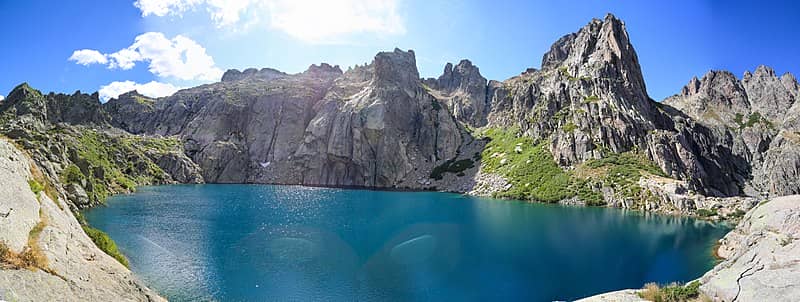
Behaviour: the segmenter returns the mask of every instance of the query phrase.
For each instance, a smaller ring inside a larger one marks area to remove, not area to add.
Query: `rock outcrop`
[[[699,292],[714,301],[732,302],[737,301],[796,301],[800,295],[800,194],[790,196],[778,197],[760,204],[746,214],[740,223],[721,240],[717,253],[724,260],[697,280],[701,283]],[[627,289],[593,296],[578,300],[582,302],[599,301],[644,301],[638,296],[639,290]]]
[[[773,199],[748,212],[739,225],[722,239],[717,254],[726,259],[701,278],[701,291],[716,301],[796,301],[800,294],[800,196],[792,195]]]
[[[163,301],[163,299],[143,285],[127,268],[100,250],[84,232],[60,192],[50,193],[46,190],[34,192],[34,185],[28,185],[35,182],[47,187],[52,180],[38,172],[38,167],[22,151],[4,139],[0,139],[0,197],[0,273],[0,300],[15,301]]]
[[[752,195],[776,196],[800,193],[800,182],[795,181],[800,177],[800,131],[796,123],[800,117],[797,107],[798,85],[794,76],[788,73],[778,77],[770,67],[760,66],[752,73],[747,71],[740,81],[732,73],[721,71],[710,71],[701,79],[694,78],[682,89],[681,93],[666,99],[664,103],[677,108],[692,118],[712,129],[716,137],[728,137],[727,141],[723,142],[732,153],[748,163],[750,170],[749,175],[745,175],[745,189]]]
[[[478,127],[485,126],[487,122],[486,118],[491,106],[488,96],[489,86],[486,78],[481,75],[477,66],[473,65],[471,61],[465,59],[460,61],[457,65],[453,66],[451,63],[447,63],[441,76],[437,79],[426,79],[424,82],[437,98],[446,103],[451,111],[452,116],[457,120],[473,127]]]

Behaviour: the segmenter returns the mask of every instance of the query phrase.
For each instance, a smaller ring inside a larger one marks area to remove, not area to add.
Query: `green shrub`
[[[93,228],[89,226],[82,226],[84,231],[101,250],[115,259],[126,267],[129,267],[129,263],[126,257],[119,251],[117,246],[115,242],[104,232],[98,229]]]
[[[737,113],[734,118],[734,122],[738,125],[740,129],[743,129],[755,126],[756,124],[761,123],[766,125],[771,128],[773,125],[758,112],[754,112],[747,117],[747,121],[744,121],[744,116]]]
[[[744,128],[743,117],[744,116],[740,113],[737,113],[734,118],[734,121],[738,126],[739,124],[740,128]]]
[[[85,177],[77,166],[72,164],[65,168],[62,172],[61,178],[63,183],[73,183],[78,184],[82,183]]]
[[[745,125],[745,128],[754,126],[757,123],[761,121],[761,117],[760,113],[756,112],[754,113],[752,113],[748,118],[748,120]]]
[[[572,123],[573,122],[568,122],[562,127],[563,131],[568,133],[571,132],[575,131],[577,128],[576,124]]]
[[[699,290],[700,284],[698,281],[694,281],[684,286],[676,284],[672,284],[664,287],[660,287],[653,283],[648,283],[645,287],[639,294],[640,298],[650,301],[659,302],[683,302],[692,300],[701,296]]]
[[[698,209],[696,212],[697,216],[702,217],[710,217],[715,216],[717,215],[717,211],[714,209],[708,210],[710,209]]]
[[[583,201],[587,206],[600,206],[607,205],[603,197],[603,194],[591,187],[592,183],[590,180],[582,179],[576,177],[573,183],[571,190],[575,191],[579,200]]]
[[[584,98],[584,102],[586,103],[595,102],[600,100],[600,97],[595,95],[591,95],[589,96],[585,96]]]
[[[44,189],[44,185],[43,185],[37,181],[32,179],[33,180],[28,180],[28,183],[31,191],[38,197],[40,192],[42,192]]]

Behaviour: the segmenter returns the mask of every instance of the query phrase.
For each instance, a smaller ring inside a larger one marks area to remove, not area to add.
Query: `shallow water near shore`
[[[149,286],[172,301],[481,301],[493,299],[513,301],[540,301],[569,300],[612,290],[640,287],[647,282],[691,281],[713,267],[712,246],[730,229],[717,224],[681,217],[650,215],[616,209],[570,207],[470,197],[457,194],[430,192],[399,192],[264,185],[171,185],[140,188],[136,194],[114,196],[108,200],[108,205],[83,212],[91,225],[109,233],[130,261],[131,269]]]

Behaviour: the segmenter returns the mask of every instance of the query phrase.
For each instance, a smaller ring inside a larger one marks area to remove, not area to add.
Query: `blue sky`
[[[639,56],[650,95],[657,101],[675,93],[693,76],[700,76],[710,69],[726,69],[738,75],[761,64],[772,66],[779,73],[800,73],[800,21],[800,6],[790,1],[641,1],[509,1],[339,0],[130,0],[96,1],[33,1],[0,1],[4,24],[0,27],[2,70],[0,74],[0,94],[4,95],[19,83],[26,82],[43,91],[72,92],[76,90],[91,92],[99,90],[107,97],[135,88],[153,95],[165,95],[177,89],[217,80],[222,71],[230,68],[271,67],[290,73],[301,72],[314,63],[327,62],[345,67],[369,62],[376,52],[396,48],[415,50],[421,76],[438,77],[445,63],[469,58],[488,79],[503,80],[529,67],[538,67],[543,54],[558,37],[577,30],[592,18],[601,18],[609,11],[624,20]]]

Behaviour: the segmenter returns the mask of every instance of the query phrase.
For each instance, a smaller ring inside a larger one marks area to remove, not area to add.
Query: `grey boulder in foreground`
[[[725,301],[800,301],[800,238],[800,195],[791,195],[773,199],[749,212],[738,226],[723,238],[718,252],[725,260],[703,276],[701,290],[714,300]]]

